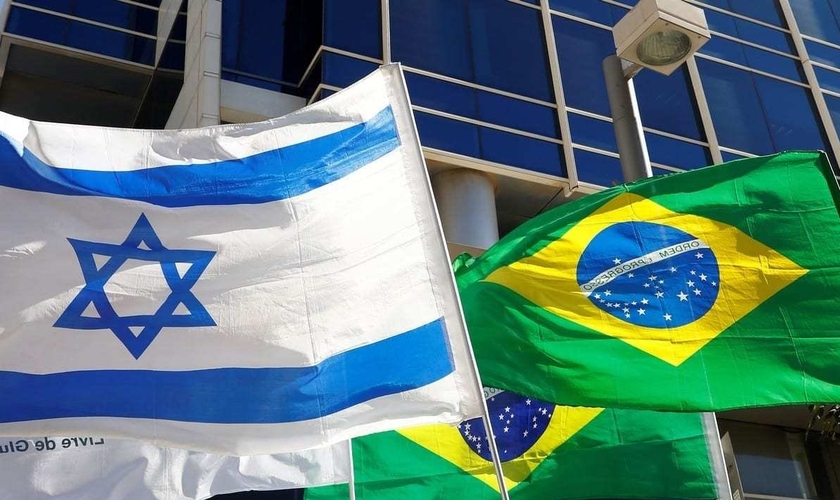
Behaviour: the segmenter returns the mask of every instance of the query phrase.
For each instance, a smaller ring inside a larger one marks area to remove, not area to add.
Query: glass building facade
[[[356,81],[383,63],[402,62],[430,172],[462,167],[491,176],[499,232],[503,234],[532,217],[567,200],[622,182],[601,63],[615,51],[611,28],[636,2],[629,0],[8,0],[2,3],[0,53],[0,110],[36,119],[127,127],[158,128],[188,123],[172,117],[179,112],[229,122],[266,118],[276,109],[288,111],[323,98]],[[713,39],[669,78],[643,69],[633,80],[654,174],[689,170],[724,161],[794,149],[825,150],[836,170],[840,160],[840,0],[688,0],[705,11]],[[739,412],[719,415],[720,431],[730,436],[746,496],[755,500],[840,498],[840,451],[804,438],[807,411],[799,407],[766,414]],[[210,110],[195,103],[206,97]]]

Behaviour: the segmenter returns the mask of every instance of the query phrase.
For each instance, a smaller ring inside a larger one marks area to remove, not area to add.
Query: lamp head
[[[613,27],[613,33],[617,54],[620,58],[664,74],[669,75],[711,38],[703,10],[680,0],[642,0]]]

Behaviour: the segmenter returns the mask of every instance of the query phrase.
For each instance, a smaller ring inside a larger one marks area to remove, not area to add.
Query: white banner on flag
[[[170,448],[163,448],[137,441],[88,437],[54,437],[26,438],[0,438],[0,500],[170,500],[205,499],[215,495],[242,491],[277,490],[345,483],[349,481],[350,473],[349,447],[344,442],[325,448],[285,454],[238,457],[215,455]]]
[[[481,396],[453,280],[400,68],[387,65],[342,92],[283,118],[263,122],[178,131],[127,130],[34,122],[0,113],[0,272],[4,293],[0,305],[0,436],[87,435],[144,440],[160,445],[232,455],[287,452],[323,446],[368,433],[431,423],[453,423],[482,414]]]

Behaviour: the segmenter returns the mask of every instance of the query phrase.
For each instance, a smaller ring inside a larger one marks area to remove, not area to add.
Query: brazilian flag
[[[617,187],[559,207],[522,225],[478,258],[459,264],[456,275],[482,382],[564,405],[687,411],[718,411],[727,409],[840,401],[840,224],[837,183],[823,152],[790,152],[767,157],[748,159]]]
[[[491,422],[503,465],[505,483],[512,500],[558,500],[607,498],[640,499],[718,499],[718,491],[711,466],[707,436],[699,414],[565,407],[499,390],[485,389]],[[352,440],[356,499],[363,500],[499,499],[499,486],[487,447],[488,437],[482,419],[472,419],[454,427],[439,425],[413,428],[362,437]],[[305,500],[345,500],[349,494],[347,484],[306,490]]]

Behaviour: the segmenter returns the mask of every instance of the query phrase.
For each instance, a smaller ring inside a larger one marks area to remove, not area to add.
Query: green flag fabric
[[[648,179],[595,194],[559,207],[520,226],[478,258],[458,261],[456,276],[482,382],[564,405],[680,411],[708,411],[840,400],[840,307],[840,218],[837,211],[838,189],[825,154],[817,152],[790,152],[768,157],[741,160],[695,171]]]
[[[703,426],[699,414],[561,407],[499,391],[489,402],[496,420],[500,414],[509,424],[494,424],[508,489],[512,500],[548,500],[605,498],[644,499],[709,499],[717,497]],[[476,419],[454,427],[442,425],[422,427],[367,436],[352,440],[356,498],[360,500],[497,499],[499,495],[498,483],[486,449],[481,444],[486,436],[481,421]],[[349,498],[347,484],[306,490],[305,500],[335,500]]]

